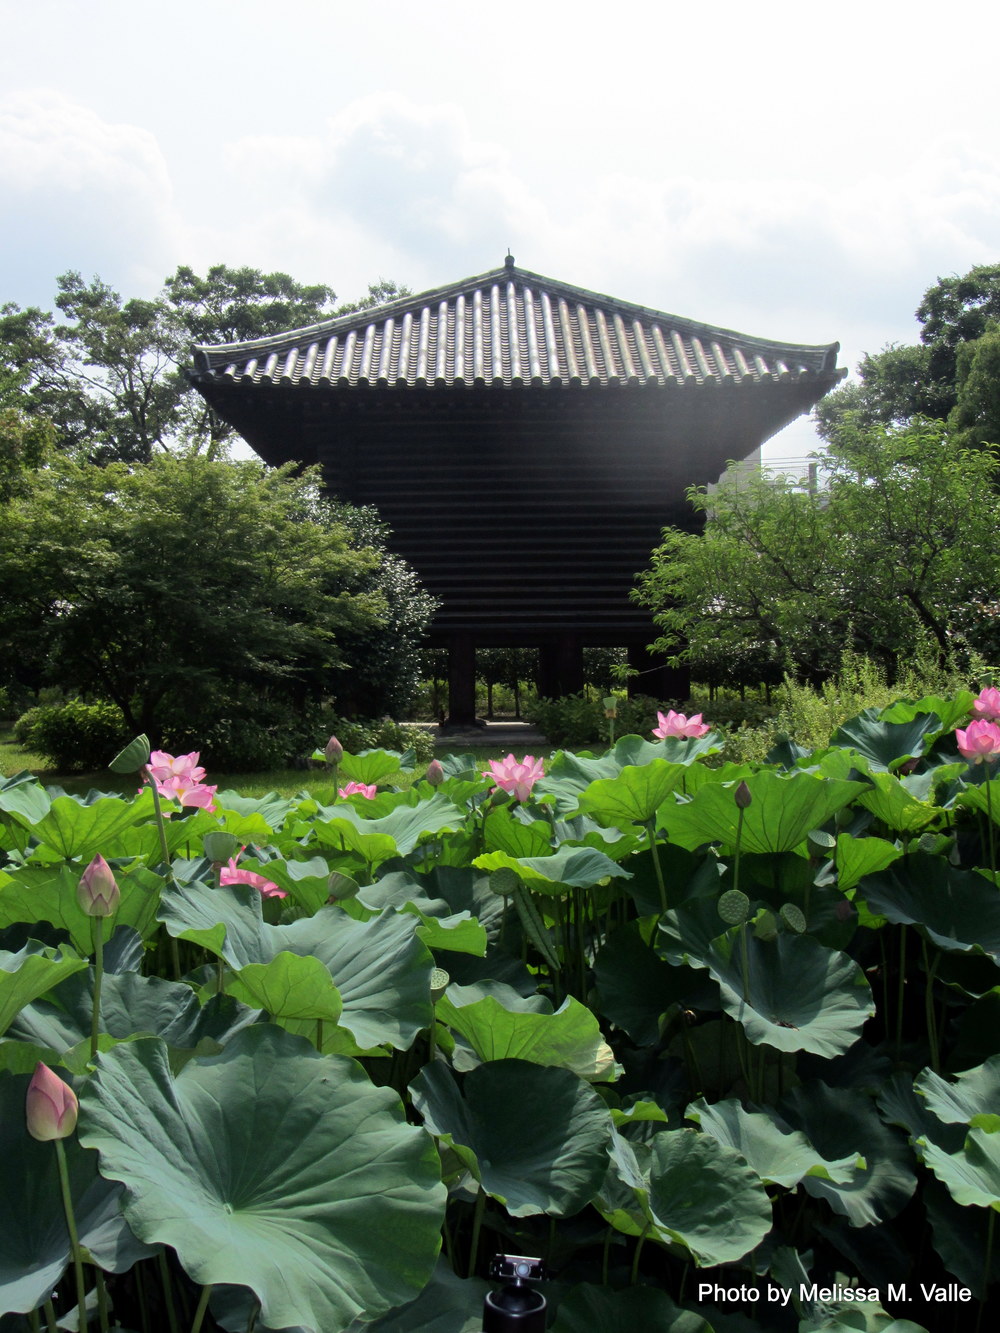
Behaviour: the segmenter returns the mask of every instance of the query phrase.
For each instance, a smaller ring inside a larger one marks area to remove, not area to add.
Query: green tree
[[[1000,442],[1000,414],[991,403],[999,391],[985,382],[993,379],[996,363],[992,341],[1000,324],[1000,265],[980,265],[963,275],[940,279],[926,291],[915,314],[921,326],[920,345],[891,345],[874,355],[866,354],[857,369],[858,380],[827,396],[815,411],[819,432],[826,440],[834,440],[842,426],[903,425],[919,416],[948,421],[954,430],[972,430],[962,439],[970,443]]]
[[[145,465],[99,467],[64,458],[34,474],[29,491],[7,503],[0,531],[0,577],[6,592],[0,612],[0,645],[37,679],[117,704],[130,727],[169,747],[202,748],[213,763],[270,763],[314,742],[309,710],[350,691],[363,704],[369,663],[359,648],[380,643],[389,658],[395,650],[388,599],[376,583],[382,554],[376,547],[353,546],[343,523],[317,520],[317,475],[161,453]]]
[[[737,659],[762,680],[776,666],[815,681],[835,671],[846,648],[878,659],[891,679],[901,658],[929,642],[942,660],[962,641],[989,655],[997,650],[993,621],[1000,560],[994,537],[1000,514],[993,452],[966,448],[938,423],[918,419],[906,428],[864,428],[846,421],[837,433],[825,486],[812,489],[790,480],[759,477],[690,495],[706,522],[702,535],[668,528],[648,570],[641,576],[637,597],[654,611],[662,635],[652,647],[709,675],[728,659]]]

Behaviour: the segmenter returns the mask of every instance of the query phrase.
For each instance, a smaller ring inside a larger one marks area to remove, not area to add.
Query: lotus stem
[[[486,1194],[480,1182],[475,1205],[467,1277],[471,1278],[475,1274],[482,1220],[485,1208]]]
[[[46,1315],[47,1333],[58,1333],[57,1317],[52,1300],[50,1298],[45,1301],[43,1306]]]
[[[602,1253],[602,1276],[601,1281],[604,1286],[608,1286],[609,1256],[610,1246],[613,1234],[613,1229],[609,1223],[606,1228]]]
[[[85,1330],[87,1321],[86,1310],[86,1290],[83,1268],[83,1260],[73,1207],[63,1140],[59,1138],[54,1140],[63,1205],[70,1239],[78,1304],[78,1329]]]
[[[988,1209],[989,1215],[988,1219],[982,1282],[982,1294],[980,1300],[975,1333],[980,1333],[983,1314],[987,1303],[992,1261],[992,1252],[994,1236],[994,1227],[996,1215],[995,1211],[992,1207]]]
[[[936,1074],[940,1071],[940,1056],[936,1016],[934,1012],[933,997],[933,989],[935,977],[940,961],[939,953],[932,964],[929,963],[926,939],[922,945],[926,979],[925,992],[925,1010],[931,1054],[931,1067]]]
[[[322,1017],[316,1020],[316,1048],[319,1053],[322,1053],[324,1036],[323,1023]]]
[[[101,1333],[109,1333],[110,1328],[109,1319],[109,1307],[107,1289],[102,1269],[98,1266],[94,1268],[98,1300],[98,1309]]]
[[[645,823],[660,897],[661,913],[665,914],[668,909],[665,884],[657,848],[655,829],[655,814]]]
[[[985,783],[987,806],[988,842],[990,868],[995,882],[996,882],[996,865],[994,831],[991,794],[989,776]]]
[[[647,1222],[646,1226],[638,1238],[633,1257],[630,1276],[630,1285],[636,1285],[638,1277],[639,1260],[649,1229],[649,1223]]]
[[[39,1315],[37,1309],[30,1311],[28,1316],[31,1333],[40,1333],[41,1328]]]
[[[179,1333],[179,1329],[173,1297],[172,1286],[165,1252],[161,1249],[158,1255],[158,1263],[171,1333]]]
[[[211,1283],[204,1286],[195,1313],[191,1327],[191,1333],[200,1333],[200,1331],[204,1316],[207,1309],[212,1289]]]
[[[898,988],[897,1000],[896,1051],[897,1064],[901,1062],[905,977],[906,961],[906,924],[900,924],[900,942]]]
[[[104,968],[103,963],[103,933],[104,917],[95,915],[92,919],[92,936],[95,956],[94,987],[92,1013],[90,1053],[90,1060],[93,1064],[97,1058],[100,1015],[101,992]]]

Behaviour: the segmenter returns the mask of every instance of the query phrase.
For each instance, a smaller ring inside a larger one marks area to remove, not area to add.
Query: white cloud
[[[40,304],[39,290],[54,291],[56,274],[77,267],[88,277],[95,272],[130,296],[153,291],[169,270],[176,243],[177,227],[169,171],[154,135],[133,125],[107,122],[90,109],[46,88],[12,95],[0,103],[0,178],[5,183],[0,200],[0,252],[3,256],[3,299]]]

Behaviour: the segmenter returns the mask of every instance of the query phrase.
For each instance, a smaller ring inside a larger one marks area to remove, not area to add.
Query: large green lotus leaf
[[[251,963],[268,961],[277,950],[269,934],[274,928],[263,923],[261,894],[253,886],[242,884],[214,887],[198,879],[186,879],[175,873],[173,882],[164,886],[161,895],[158,916],[171,936],[193,942],[222,958],[237,972]]]
[[[881,873],[868,876],[860,882],[857,892],[866,902],[870,911],[897,923],[915,924],[940,948],[949,952],[975,952],[989,955],[1000,963],[1000,895],[987,877],[975,871],[967,871],[951,866],[944,857],[911,852]]]
[[[396,751],[380,749],[364,750],[356,755],[344,752],[338,766],[338,782],[341,778],[366,784],[376,783],[383,778],[400,771],[413,768],[413,761],[408,759],[409,752],[405,755]]]
[[[159,1036],[174,1049],[193,1050],[204,1038],[222,1044],[237,1031],[256,1020],[259,1015],[227,996],[214,996],[203,1007],[189,986],[135,973],[105,974],[102,985],[99,1031],[121,1042],[137,1035]],[[88,968],[62,981],[47,996],[24,1008],[11,1025],[10,1036],[42,1045],[61,1054],[72,1050],[90,1038],[93,1000],[93,970]]]
[[[978,1300],[983,1296],[983,1278],[986,1265],[990,1212],[985,1209],[958,1206],[944,1186],[934,1178],[922,1187],[921,1195],[932,1230],[934,1246],[948,1272],[969,1288]],[[992,1247],[988,1279],[990,1283],[1000,1280],[1000,1254]]]
[[[43,819],[51,807],[51,799],[48,792],[39,782],[36,776],[26,770],[0,781],[0,810],[17,817],[24,826],[33,826]]]
[[[869,1098],[855,1089],[831,1087],[817,1081],[794,1088],[777,1107],[783,1119],[791,1128],[800,1130],[827,1161],[836,1161],[855,1153],[864,1157],[866,1169],[857,1171],[851,1182],[841,1183],[809,1175],[801,1181],[802,1188],[815,1197],[825,1199],[833,1210],[847,1218],[851,1226],[864,1227],[889,1220],[899,1213],[912,1196],[916,1186],[912,1153],[902,1137],[883,1123]]]
[[[596,1016],[573,997],[568,997],[554,1013],[525,1012],[508,1009],[494,994],[466,1003],[463,987],[453,987],[437,1002],[435,1013],[438,1020],[467,1039],[481,1062],[488,1062],[510,1057],[542,1065],[565,1068],[592,1082],[612,1081],[621,1073],[611,1049],[604,1040]]]
[[[328,902],[330,867],[324,857],[316,856],[306,860],[285,860],[278,858],[262,862],[246,855],[239,860],[239,867],[260,874],[286,891],[297,904],[312,914]]]
[[[825,948],[811,937],[782,932],[773,940],[762,940],[747,929],[748,987],[745,999],[740,928],[736,925],[705,944],[704,938],[691,941],[682,956],[684,962],[706,967],[719,984],[722,1008],[742,1024],[750,1040],[784,1051],[807,1051],[830,1058],[845,1052],[858,1038],[865,1022],[875,1011],[871,990],[863,971],[847,954]]]
[[[944,812],[931,801],[923,800],[914,795],[897,776],[888,772],[875,772],[870,775],[872,785],[859,796],[858,803],[870,811],[889,828],[895,832],[910,834],[918,833],[932,823],[941,819]]]
[[[835,858],[838,885],[842,892],[855,887],[862,877],[879,872],[903,855],[902,849],[887,841],[876,837],[853,837],[842,834],[837,839]]]
[[[675,1005],[700,1010],[718,1008],[718,989],[701,974],[681,965],[671,966],[657,955],[643,937],[639,923],[633,921],[615,930],[597,955],[594,966],[600,1013],[627,1032],[635,1043],[646,1046],[654,1045],[660,1038],[665,1017]]]
[[[684,764],[670,763],[663,759],[654,758],[640,767],[626,766],[613,778],[599,779],[591,783],[579,796],[579,809],[614,824],[627,827],[629,823],[644,823],[651,819],[670,793],[679,788],[688,770]]]
[[[936,715],[941,732],[951,731],[971,713],[974,697],[970,690],[960,689],[952,696],[947,697],[935,695],[925,696],[916,701],[898,700],[881,711],[881,716],[884,721],[891,723],[907,722],[921,715],[931,714]]]
[[[7,873],[0,871],[0,928],[18,922],[46,921],[68,933],[75,948],[89,954],[93,948],[92,919],[83,912],[77,900],[77,888],[84,868],[61,865],[37,866],[29,864]],[[121,925],[131,926],[144,940],[156,931],[156,914],[163,880],[139,863],[126,870],[115,867],[114,871],[121,893],[121,900],[107,933]]]
[[[164,820],[164,834],[169,855],[173,856],[182,853],[187,856],[194,855],[199,850],[204,834],[219,829],[219,821],[215,815],[205,810],[199,809],[181,818],[173,817]],[[162,847],[159,830],[155,822],[147,822],[140,825],[129,827],[118,833],[102,852],[106,858],[135,856],[143,858],[150,866],[162,862]]]
[[[418,876],[408,871],[392,871],[360,890],[355,900],[373,912],[389,906],[417,917],[421,923],[415,932],[429,948],[468,953],[483,958],[487,947],[487,933],[485,925],[469,906],[454,913],[447,899],[430,897],[431,885],[426,875]],[[486,889],[490,900],[488,916],[493,917],[500,900]],[[465,895],[471,907],[479,906],[470,895]]]
[[[953,805],[975,810],[985,815],[995,823],[1000,823],[1000,779],[995,778],[981,783],[971,783],[963,786],[953,799]]]
[[[390,839],[393,846],[392,855],[406,856],[424,839],[441,831],[460,827],[464,818],[463,813],[442,794],[436,793],[431,798],[411,803],[412,797],[404,793],[403,802],[381,818],[366,818],[364,812],[347,802],[341,802],[326,811],[333,817],[314,824],[317,837],[333,846],[340,845],[336,839],[331,839],[326,830],[340,832],[340,825],[345,822],[358,832],[367,835],[381,835]]]
[[[720,748],[719,738],[712,732],[701,738],[651,742],[634,735],[622,736],[611,749],[597,757],[587,751],[578,754],[559,750],[547,766],[545,775],[538,785],[538,791],[556,796],[556,808],[560,813],[577,808],[580,794],[595,781],[615,778],[625,767],[640,767],[656,760],[691,766],[692,772],[698,770],[693,761],[700,756],[715,752]]]
[[[946,1186],[955,1202],[963,1206],[990,1207],[1000,1211],[1000,1131],[1000,1117],[991,1116],[992,1124],[986,1127],[975,1126],[970,1129],[961,1150],[952,1154],[946,1153],[935,1143],[920,1139],[924,1161]]]
[[[589,888],[606,878],[631,878],[630,873],[617,864],[601,851],[591,847],[577,847],[562,845],[550,855],[525,858],[513,857],[502,851],[490,852],[475,858],[473,866],[490,871],[503,867],[512,868],[534,891],[558,894],[566,887]]]
[[[762,1182],[735,1150],[691,1128],[658,1132],[648,1144],[629,1144],[616,1131],[607,1178],[594,1201],[599,1211],[614,1227],[635,1235],[648,1228],[659,1241],[681,1245],[690,1253],[699,1267],[737,1261],[760,1242],[772,1226],[771,1205]]]
[[[924,1100],[929,1110],[942,1121],[949,1123],[969,1123],[975,1117],[1000,1111],[1000,1056],[994,1056],[979,1066],[956,1074],[953,1082],[948,1082],[929,1069],[925,1069],[914,1081],[914,1089]]]
[[[18,1012],[72,974],[87,968],[87,962],[66,945],[57,949],[29,940],[22,949],[16,952],[0,951],[0,1036],[5,1032]]]
[[[150,817],[154,811],[152,793],[145,788],[142,793],[127,801],[118,797],[102,796],[88,804],[69,796],[61,795],[52,800],[50,809],[42,819],[32,824],[32,831],[41,842],[66,860],[78,859],[86,863],[105,848],[121,831]]]
[[[616,1291],[612,1288],[583,1283],[574,1285],[560,1303],[552,1333],[630,1333],[642,1330],[659,1333],[712,1333],[712,1326],[699,1314],[679,1308],[664,1291],[655,1288],[635,1286]]]
[[[806,1176],[815,1176],[843,1183],[853,1180],[857,1170],[866,1168],[864,1159],[855,1152],[835,1161],[826,1161],[804,1135],[787,1127],[774,1112],[746,1110],[738,1100],[722,1101],[709,1105],[703,1099],[689,1105],[684,1116],[699,1125],[702,1131],[740,1154],[765,1184],[775,1183],[791,1190]]]
[[[546,856],[552,852],[552,826],[546,822],[535,820],[527,822],[517,818],[510,807],[500,807],[488,813],[485,823],[486,846],[488,850],[501,850],[515,857]]]
[[[865,788],[865,783],[826,778],[802,771],[782,772],[762,770],[745,780],[753,802],[744,811],[741,841],[741,850],[749,852],[775,852],[792,850],[803,842],[810,831],[820,827]],[[659,817],[671,841],[691,850],[708,843],[721,843],[728,848],[736,845],[739,810],[735,802],[735,785],[704,784],[689,802],[662,808]]]
[[[155,1039],[141,1040],[98,1057],[98,1072],[81,1095],[80,1139],[100,1152],[102,1174],[125,1185],[124,1212],[135,1232],[148,1242],[171,1244],[190,1277],[199,1284],[226,1283],[249,1287],[261,1302],[263,1323],[278,1330],[299,1325],[319,1333],[337,1333],[362,1314],[373,1317],[416,1295],[430,1277],[438,1251],[445,1198],[435,1146],[423,1132],[405,1124],[401,1104],[389,1089],[376,1089],[355,1061],[314,1053],[308,1043],[268,1024],[240,1032],[218,1056],[190,1061],[172,1078],[165,1044]]]
[[[56,1154],[53,1143],[37,1141],[28,1134],[25,1119],[25,1105],[30,1075],[0,1075],[0,1258],[0,1312],[31,1312],[49,1297],[72,1258],[61,1195]],[[79,1239],[104,1270],[122,1273],[153,1251],[133,1235],[120,1210],[121,1186],[97,1174],[97,1154],[84,1149],[73,1136],[64,1145]]]
[[[271,830],[279,830],[289,814],[307,794],[301,792],[298,798],[289,798],[272,791],[262,796],[244,796],[230,789],[217,792],[216,803],[222,810],[231,811],[244,817],[256,814],[262,817]]]
[[[410,1086],[414,1102],[428,1128],[447,1144],[464,1150],[460,1155],[489,1194],[500,1201],[514,1218],[546,1213],[551,1217],[572,1216],[584,1208],[604,1176],[612,1121],[605,1103],[589,1085],[570,1071],[517,1060],[501,1060],[478,1067],[466,1075],[461,1093],[449,1069],[440,1061],[425,1067]]]
[[[326,966],[317,958],[282,951],[267,963],[248,964],[229,985],[229,992],[244,1004],[267,1011],[274,1021],[284,1024],[285,1020],[325,1020],[336,1023],[343,1011],[341,997]]]
[[[328,970],[344,1004],[339,1024],[350,1031],[363,1051],[386,1043],[407,1051],[418,1033],[431,1025],[433,1013],[430,997],[430,980],[434,964],[433,955],[415,933],[418,918],[386,908],[379,916],[363,922],[353,920],[333,905],[310,917],[285,926],[267,928],[276,948],[316,957]]]
[[[893,721],[886,720],[877,709],[870,708],[846,722],[831,736],[831,744],[853,750],[865,757],[873,770],[888,770],[914,758],[921,758],[931,741],[942,729],[942,721],[934,712],[918,712],[907,720]]]
[[[460,1279],[443,1257],[438,1263],[431,1280],[415,1300],[382,1316],[371,1323],[353,1322],[346,1333],[479,1333],[482,1328],[483,1304],[486,1295],[495,1285],[478,1278]],[[245,1323],[234,1328],[234,1333],[243,1333]]]

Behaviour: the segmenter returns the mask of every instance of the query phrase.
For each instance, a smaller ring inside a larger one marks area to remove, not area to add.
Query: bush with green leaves
[[[293,796],[244,797],[203,784],[193,755],[152,757],[163,819],[151,795],[70,797],[19,773],[0,783],[0,1316],[11,1333],[75,1320],[74,1306],[92,1307],[90,1326],[161,1330],[185,1307],[203,1332],[298,1328],[314,1333],[473,1333],[480,1325],[488,1256],[509,1250],[546,1258],[552,1333],[643,1328],[682,1333],[962,1332],[995,1326],[1000,1309],[998,1126],[1000,1064],[1000,689],[902,699],[849,717],[815,750],[785,739],[763,763],[726,762],[719,734],[682,716],[668,719],[663,740],[628,734],[598,753],[561,750],[544,763],[445,757],[436,784],[387,785],[414,757],[377,749],[340,755],[336,782]],[[136,772],[149,752],[140,738],[114,766]],[[65,1222],[67,1192],[75,1210],[77,1246]]]
[[[122,746],[129,733],[121,712],[114,704],[100,701],[87,703],[79,699],[69,699],[65,703],[41,705],[27,711],[15,722],[14,735],[19,744],[49,760],[54,768],[64,772],[96,770],[106,767],[109,760]]]

